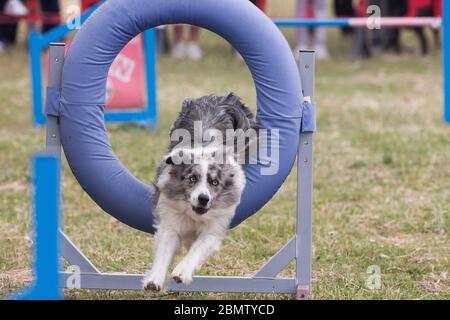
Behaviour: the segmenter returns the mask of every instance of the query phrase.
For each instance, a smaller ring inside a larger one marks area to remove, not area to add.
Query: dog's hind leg
[[[200,235],[192,245],[187,254],[179,263],[174,269],[172,273],[172,277],[177,283],[181,283],[188,284],[192,282],[192,278],[195,271],[200,269],[202,264],[215,252],[219,251],[222,241],[224,235],[214,235],[210,233],[200,234]]]
[[[154,258],[151,269],[146,274],[143,280],[143,286],[144,290],[159,291],[163,289],[168,269],[172,261],[180,246],[180,239],[177,233],[171,229],[159,228],[155,235],[154,252]]]

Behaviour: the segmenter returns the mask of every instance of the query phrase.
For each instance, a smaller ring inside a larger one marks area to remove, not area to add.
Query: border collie
[[[188,99],[183,102],[181,111],[170,130],[170,143],[167,152],[159,166],[154,184],[156,192],[155,199],[155,229],[154,254],[152,267],[146,274],[143,280],[144,290],[158,291],[163,290],[168,269],[182,245],[186,245],[187,253],[175,267],[172,272],[172,277],[177,283],[190,284],[194,274],[213,253],[218,252],[231,220],[239,203],[246,181],[241,165],[250,156],[248,152],[257,139],[258,126],[251,111],[241,102],[240,98],[231,93],[225,96],[207,96],[196,99]]]

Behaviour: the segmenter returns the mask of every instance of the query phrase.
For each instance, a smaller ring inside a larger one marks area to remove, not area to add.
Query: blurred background
[[[449,275],[450,129],[442,120],[442,60],[440,27],[436,26],[385,28],[370,30],[366,28],[281,28],[295,55],[298,49],[316,49],[316,93],[318,116],[315,157],[313,244],[313,299],[445,299],[450,297]],[[44,146],[45,130],[41,127],[33,127],[31,106],[32,98],[27,36],[30,30],[44,33],[83,8],[76,0],[40,1],[0,0],[0,92],[0,246],[0,298],[31,281],[32,243],[29,192],[29,157]],[[242,58],[220,37],[207,31],[185,26],[170,26],[157,30],[157,97],[160,123],[152,129],[132,123],[108,124],[108,130],[114,150],[126,167],[142,181],[151,183],[158,163],[167,147],[167,134],[184,98],[234,91],[251,109],[256,110],[256,95],[251,76]],[[121,224],[102,212],[82,190],[65,164],[63,185],[65,230],[90,259],[104,272],[144,272],[151,261],[152,237]],[[219,275],[250,275],[292,236],[295,225],[295,168],[285,184],[271,201],[260,212],[232,231],[226,239],[221,253],[205,265],[200,274]],[[366,17],[368,5],[378,5],[383,17],[441,17],[441,1],[425,0],[347,1],[268,0],[253,2],[271,18],[299,17],[304,18]],[[153,298],[162,296],[133,292],[75,290],[66,292],[66,298]],[[192,294],[166,293],[163,298],[262,298],[256,295]],[[375,289],[367,287],[368,271],[372,265],[381,269],[381,286]],[[294,270],[291,264],[283,274],[289,276]],[[269,298],[290,298],[282,295],[270,295]],[[247,27],[245,21],[240,21],[243,33]],[[47,58],[44,50],[41,57],[44,64]]]

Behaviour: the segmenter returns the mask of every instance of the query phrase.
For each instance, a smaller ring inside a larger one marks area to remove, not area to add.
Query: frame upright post
[[[64,62],[65,54],[65,43],[51,43],[50,45],[49,60],[48,87],[61,87],[62,71]],[[47,152],[56,156],[59,157],[61,156],[61,143],[59,127],[59,117],[51,115],[47,115],[46,149]]]
[[[297,213],[296,236],[296,271],[297,299],[307,299],[311,293],[312,247],[312,203],[313,181],[313,129],[303,127],[305,119],[304,113],[300,135],[297,162]],[[299,69],[301,78],[304,101],[304,104],[309,104],[313,109],[314,95],[314,85],[315,55],[314,51],[300,51]],[[312,109],[312,119],[308,119],[315,122],[315,113]]]
[[[297,216],[296,235],[272,258],[252,277],[223,277],[195,276],[193,283],[187,286],[178,284],[173,281],[168,282],[168,291],[240,292],[279,293],[291,293],[296,292],[297,299],[307,299],[311,290],[311,263],[312,184],[312,158],[313,134],[315,130],[314,95],[314,51],[301,51],[300,56],[300,63],[299,67],[305,100],[302,106],[303,113],[298,152],[297,201]],[[101,273],[93,264],[70,240],[61,230],[59,236],[61,255],[69,264],[79,267],[79,288],[127,290],[140,290],[143,275],[135,274],[119,274]],[[49,86],[57,88],[61,86],[61,74],[64,58],[64,46],[60,44],[51,45],[50,55]],[[48,115],[47,150],[60,157],[61,145],[58,116]],[[295,257],[296,261],[296,278],[277,278],[278,273]],[[69,283],[77,272],[60,272],[60,283],[62,287],[73,288]]]
[[[92,263],[70,240],[68,236],[60,229],[59,236],[61,255],[65,260],[71,264],[79,267],[81,271],[96,273],[100,272]],[[49,61],[48,84],[49,87],[60,88],[62,81],[62,73],[65,56],[65,43],[50,43]],[[49,115],[48,113],[47,117],[46,148],[46,152],[60,158],[61,156],[61,144],[59,120],[59,116]],[[47,97],[48,100],[51,97]]]
[[[34,282],[30,288],[12,297],[13,299],[26,300],[57,300],[61,299],[61,295],[58,270],[59,258],[58,254],[59,240],[58,229],[60,213],[60,159],[56,156],[46,153],[34,156],[32,160],[33,192],[34,203],[33,210],[35,238],[34,244],[35,248],[34,267]]]

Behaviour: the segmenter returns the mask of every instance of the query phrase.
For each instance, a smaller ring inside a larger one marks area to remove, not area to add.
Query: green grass
[[[315,163],[313,241],[313,299],[450,299],[449,261],[450,145],[450,126],[444,125],[442,118],[442,84],[440,54],[436,53],[424,58],[414,54],[400,56],[385,55],[369,61],[349,62],[346,57],[350,43],[341,40],[335,30],[330,35],[331,60],[317,64],[318,131],[316,136]],[[30,230],[29,157],[44,145],[44,130],[32,128],[28,63],[25,47],[21,45],[0,56],[0,107],[0,298],[23,286],[30,279],[31,249]],[[196,63],[187,61],[179,62],[163,56],[158,61],[158,97],[162,123],[154,132],[131,125],[108,125],[111,141],[118,156],[137,177],[147,183],[153,179],[156,165],[166,149],[168,128],[174,119],[183,98],[234,91],[250,106],[255,106],[255,92],[247,66],[235,59],[230,47],[221,38],[203,33],[206,60]],[[152,237],[125,226],[102,212],[82,190],[65,164],[63,179],[65,230],[103,272],[143,273],[151,262]],[[204,266],[200,273],[211,275],[251,275],[293,235],[295,222],[295,169],[280,191],[259,213],[228,233],[221,252]],[[288,295],[223,294],[154,294],[132,292],[76,290],[64,292],[67,298],[96,299],[171,299],[292,298]],[[373,264],[381,267],[381,290],[369,290],[365,285],[367,268]],[[283,276],[293,276],[292,264]],[[286,34],[292,40],[292,33],[290,29]]]

